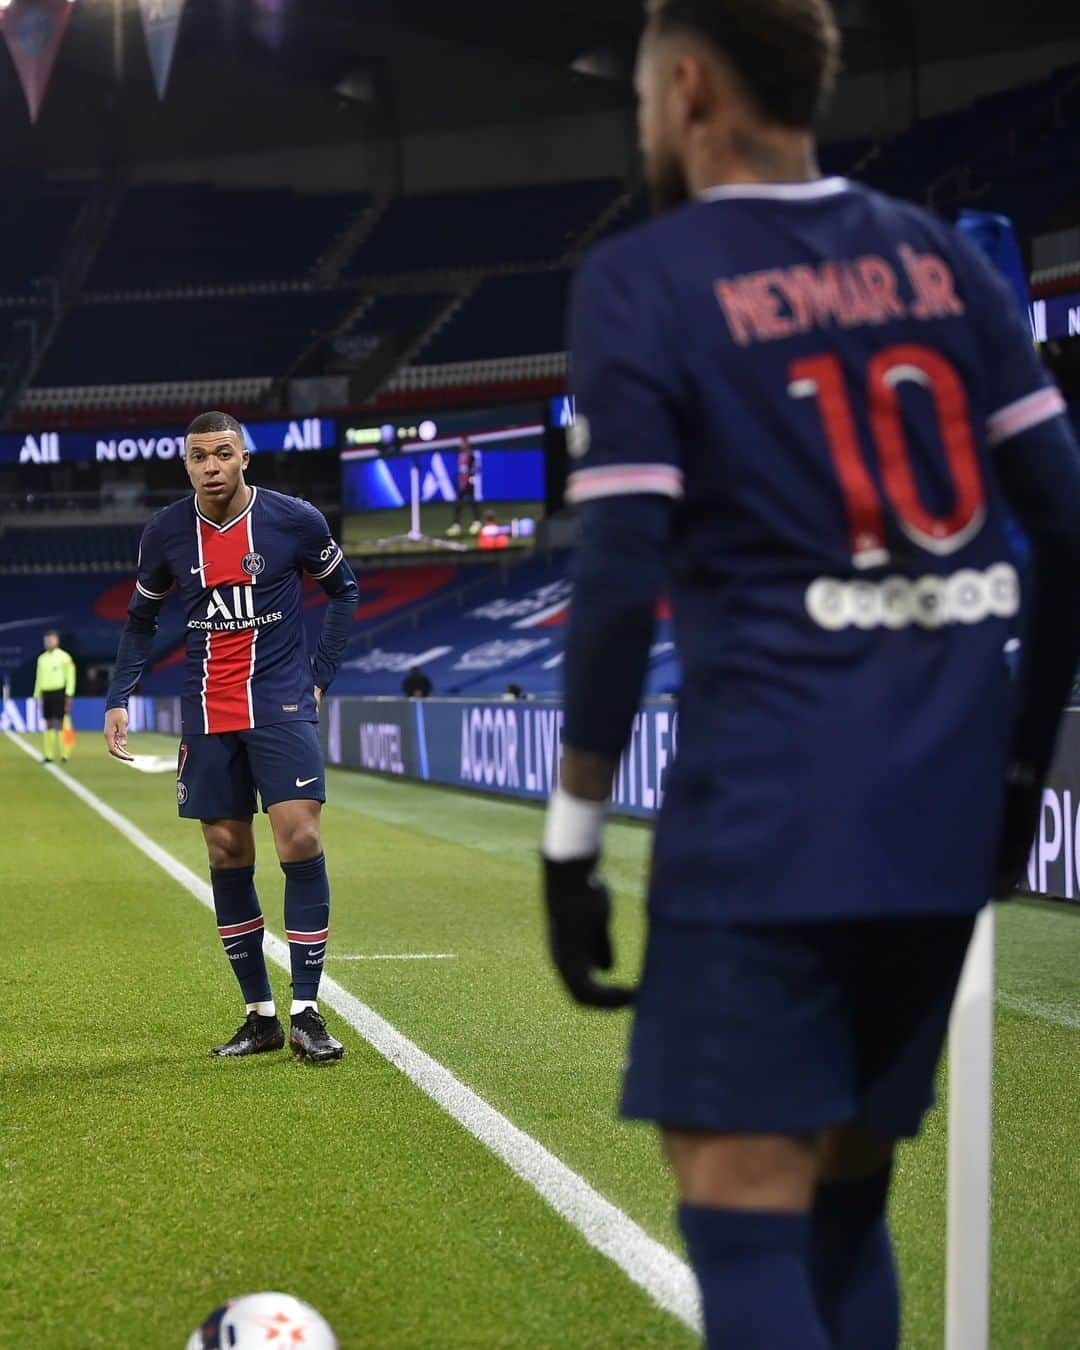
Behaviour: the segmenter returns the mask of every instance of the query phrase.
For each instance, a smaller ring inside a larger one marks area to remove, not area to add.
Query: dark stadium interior
[[[777,1317],[850,1320],[834,1350],[1066,1350],[1079,1345],[1080,671],[1048,778],[1019,751],[1017,731],[1047,733],[1073,664],[1071,605],[1044,599],[1080,568],[1070,520],[1063,406],[1031,357],[1038,350],[1080,438],[1080,0],[831,0],[844,40],[843,68],[817,137],[820,170],[919,205],[948,224],[875,200],[840,184],[811,184],[805,143],[765,127],[692,182],[736,198],[651,220],[633,75],[647,0],[0,0],[0,913],[9,927],[0,1004],[0,1349],[141,1350],[301,1345],[312,1350],[613,1350],[699,1346],[708,1269],[686,1239],[701,1225],[733,1271],[725,1306],[789,1277]],[[921,965],[959,957],[970,913],[925,918],[962,873],[980,906],[1017,801],[1039,816],[1034,845],[980,913],[923,1136],[884,1153],[893,1080],[917,1059],[927,1087],[947,1002],[914,1020]],[[602,1000],[636,980],[679,1018],[652,1038],[661,1092],[698,1038],[718,1072],[690,1074],[686,1130],[666,1139],[616,1116],[625,1066],[648,1058],[624,1013],[573,1007],[588,992],[611,933]],[[254,1025],[320,1021],[346,1060],[321,1070],[268,1039],[253,1063],[217,1055]],[[706,58],[695,74],[718,145],[737,148],[746,87]],[[837,1077],[816,1115],[795,1069],[814,1075],[834,1038],[872,1091],[857,1099]],[[707,1155],[709,1094],[733,1067],[735,1128]],[[656,919],[698,964],[657,995]],[[752,1153],[755,1091],[799,1108]],[[954,238],[976,212],[1009,295]],[[1038,702],[1038,641],[1057,646],[1059,681],[1027,721],[1006,709]],[[746,1318],[724,1350],[809,1346]],[[730,1053],[757,1004],[773,1040],[743,1066]],[[687,1149],[706,1163],[678,1207],[668,1161]],[[877,917],[889,939],[874,965],[858,944]],[[589,361],[624,397],[587,397]],[[711,961],[721,910],[735,957]],[[719,991],[731,1021],[697,1030]],[[780,1019],[789,990],[804,996],[804,1021]],[[777,934],[791,941],[781,967],[765,964]],[[577,282],[593,248],[623,239]],[[901,1332],[885,1324],[900,1284]]]
[[[31,567],[125,568],[131,532],[177,481],[178,464],[135,449],[135,463],[96,461],[74,454],[70,437],[178,430],[201,407],[223,404],[249,419],[336,417],[339,439],[350,423],[544,400],[566,392],[565,311],[573,269],[591,243],[645,218],[630,83],[638,9],[619,0],[448,6],[429,0],[324,0],[319,5],[257,0],[188,0],[165,99],[156,96],[135,4],[113,7],[76,2],[37,125],[31,125],[13,68],[0,79],[1,159],[10,180],[0,209],[5,241],[0,280],[0,575]],[[1033,5],[1019,32],[1015,7],[1002,3],[848,3],[837,6],[846,41],[845,71],[823,134],[822,166],[953,215],[965,206],[1000,211],[1014,219],[1036,298],[1048,297],[1047,357],[1072,398],[1080,400],[1076,337],[1058,298],[1080,291],[1080,47],[1071,4]],[[336,519],[341,509],[337,446],[320,444],[316,455],[264,454],[252,464],[255,481],[316,496]],[[513,593],[528,587],[501,558],[495,573]],[[552,463],[546,505],[557,504],[561,471]],[[563,535],[556,519],[540,539],[557,550]],[[551,427],[548,453],[562,454],[561,427]],[[27,521],[51,523],[35,544]],[[553,689],[555,667],[536,679]]]

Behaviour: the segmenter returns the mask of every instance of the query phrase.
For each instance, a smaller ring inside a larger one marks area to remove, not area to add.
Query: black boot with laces
[[[291,1016],[290,1047],[296,1056],[305,1057],[315,1063],[339,1060],[344,1055],[344,1046],[327,1031],[325,1020],[315,1008],[306,1008]]]
[[[232,1057],[245,1056],[283,1049],[285,1042],[284,1030],[276,1015],[262,1016],[254,1010],[248,1013],[244,1022],[229,1041],[212,1049],[211,1054],[216,1057]]]

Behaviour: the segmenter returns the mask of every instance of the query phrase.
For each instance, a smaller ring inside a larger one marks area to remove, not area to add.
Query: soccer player
[[[76,669],[73,657],[59,645],[59,633],[55,630],[50,630],[43,635],[44,649],[37,659],[35,684],[33,697],[40,702],[41,715],[46,728],[43,734],[43,763],[48,764],[59,758],[66,763],[69,757],[69,747],[62,734],[64,719],[70,712],[76,684]]]
[[[476,487],[480,469],[480,457],[472,448],[468,438],[463,437],[457,459],[457,493],[454,510],[454,519],[447,532],[450,535],[459,535],[462,529],[461,522],[463,506],[467,501],[472,517],[470,532],[477,535],[480,531],[481,524],[476,499]]]
[[[305,502],[245,483],[249,458],[240,424],[230,415],[211,411],[196,418],[187,430],[185,465],[195,493],[155,514],[142,533],[137,580],[108,695],[105,736],[110,754],[126,760],[127,703],[150,655],[159,609],[175,584],[187,612],[187,661],[177,779],[179,815],[200,821],[208,852],[219,933],[245,999],[247,1017],[230,1041],[213,1049],[217,1056],[242,1056],[283,1048],[285,1038],[272,995],[263,953],[263,915],[254,884],[255,845],[252,824],[258,793],[269,818],[285,882],[285,924],[291,955],[292,994],[290,1044],[294,1052],[317,1063],[338,1059],[344,1052],[318,1011],[317,996],[328,938],[330,895],[320,829],[321,806],[325,799],[324,767],[316,726],[319,702],[338,670],[359,598],[355,579],[322,514]],[[305,574],[316,579],[330,598],[314,661],[306,655],[301,616],[301,577]]]
[[[683,672],[678,755],[667,776],[651,866],[649,933],[622,1102],[623,1115],[658,1122],[681,1194],[680,1224],[702,1291],[708,1345],[743,1350],[876,1350],[897,1345],[899,1298],[885,1213],[895,1142],[920,1130],[974,918],[992,894],[1006,894],[1025,863],[1061,713],[1079,655],[1080,461],[1058,390],[1046,378],[1006,285],[954,229],[917,208],[818,172],[811,129],[838,63],[839,36],[827,0],[651,0],[637,74],[642,142],[659,218],[599,245],[580,270],[572,307],[572,370],[579,413],[569,494],[584,516],[566,658],[565,759],[543,838],[551,951],[563,979],[580,1002],[614,1007],[636,996],[595,976],[611,966],[608,893],[596,876],[611,780],[640,699],[658,596],[669,592]],[[1021,591],[1004,530],[1008,506],[1031,541],[1022,668],[1013,687],[1001,652]]]

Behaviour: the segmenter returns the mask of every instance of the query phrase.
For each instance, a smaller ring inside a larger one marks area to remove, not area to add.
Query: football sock
[[[835,1350],[895,1350],[899,1340],[899,1290],[886,1214],[891,1168],[887,1167],[868,1179],[819,1185],[811,1217],[811,1272],[817,1305]]]
[[[272,996],[263,951],[264,921],[254,883],[254,866],[211,870],[211,880],[219,934],[246,1003],[250,1005],[271,1002]]]
[[[314,1009],[317,1011],[317,1003],[315,1000],[293,999],[290,1008],[290,1016],[294,1016],[307,1009]]]
[[[271,1017],[276,1016],[276,1005],[273,999],[265,1001],[249,1002],[246,1005],[246,1013],[254,1012],[261,1017]]]
[[[285,926],[290,948],[293,997],[298,1002],[314,1001],[317,996],[327,945],[330,902],[330,894],[324,853],[313,858],[280,864],[285,875]]]
[[[829,1350],[829,1344],[815,1304],[808,1264],[810,1221],[808,1215],[756,1210],[738,1210],[682,1205],[677,1212],[689,1255],[701,1288],[707,1350]]]
[[[43,754],[46,759],[54,760],[58,758],[59,746],[59,737],[57,731],[51,728],[44,731],[43,738]]]

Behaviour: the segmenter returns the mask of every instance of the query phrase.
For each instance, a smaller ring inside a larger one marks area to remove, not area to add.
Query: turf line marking
[[[1068,1028],[1080,1028],[1080,1012],[1074,1008],[1053,1004],[1036,995],[999,991],[997,997],[998,1003],[1023,1014]]]
[[[388,954],[342,954],[330,956],[326,960],[355,962],[360,961],[411,961],[432,960],[436,961],[456,959],[455,954],[445,953],[392,953]]]
[[[597,1251],[607,1257],[660,1307],[700,1335],[702,1323],[697,1283],[689,1267],[547,1149],[516,1126],[377,1013],[324,974],[319,999],[334,1009],[361,1037],[526,1182]],[[210,886],[97,795],[54,764],[45,769],[210,911],[214,910]],[[289,969],[288,944],[266,930],[263,951],[280,968]],[[5,729],[4,736],[37,762],[37,753],[17,735]]]

